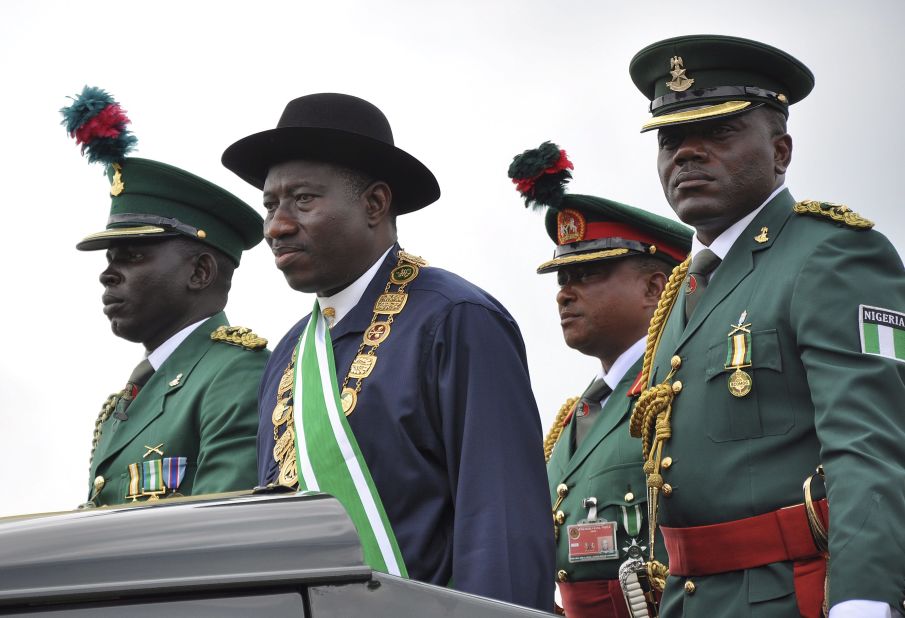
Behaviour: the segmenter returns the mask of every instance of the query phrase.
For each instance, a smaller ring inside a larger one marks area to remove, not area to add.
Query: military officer
[[[76,245],[80,251],[106,250],[107,265],[101,274],[103,309],[116,336],[142,344],[145,353],[123,389],[106,401],[97,420],[91,456],[88,507],[152,500],[173,496],[218,492],[251,488],[255,485],[256,392],[268,354],[265,341],[246,328],[229,326],[224,311],[232,276],[243,252],[262,240],[262,219],[249,206],[213,183],[163,162],[126,156],[134,142],[119,104],[103,90],[87,87],[64,112],[64,122],[90,160],[106,163],[112,201],[106,230],[89,235]]]
[[[815,82],[807,67],[789,54],[759,42],[725,36],[683,36],[652,44],[635,55],[630,66],[631,78],[649,100],[652,117],[641,130],[657,130],[659,176],[666,198],[680,219],[696,228],[691,255],[672,275],[653,319],[647,352],[654,360],[643,368],[647,386],[633,413],[632,432],[643,437],[651,499],[659,505],[658,520],[668,552],[670,573],[663,598],[662,616],[819,616],[827,606],[831,616],[890,616],[891,606],[901,611],[905,576],[905,539],[900,520],[905,508],[905,428],[901,414],[905,386],[905,271],[898,253],[872,223],[841,204],[794,199],[784,180],[792,156],[792,140],[785,129],[790,106],[810,93]]]
[[[316,307],[285,335],[267,366],[260,391],[259,481],[336,494],[356,523],[366,560],[375,569],[532,607],[551,608],[553,590],[547,585],[553,566],[540,422],[529,381],[524,345],[517,324],[502,305],[479,287],[400,249],[394,218],[430,205],[440,196],[436,179],[425,165],[396,146],[384,113],[367,101],[345,94],[323,93],[303,96],[288,103],[277,127],[239,140],[225,151],[222,163],[263,192],[266,240],[291,288],[317,294]]]
[[[564,187],[571,165],[562,149],[548,141],[540,147],[515,157],[509,173],[528,202],[546,208],[546,230],[556,245],[553,258],[536,268],[539,274],[556,272],[560,289],[556,297],[564,339],[569,347],[600,360],[600,369],[582,396],[570,399],[562,407],[547,438],[548,471],[557,553],[557,581],[567,617],[626,617],[630,615],[619,580],[620,567],[629,558],[641,558],[649,543],[644,475],[642,470],[641,442],[628,434],[629,410],[640,389],[638,381],[648,326],[670,270],[685,258],[690,248],[691,231],[681,224],[631,206],[600,197],[543,190],[542,184]]]

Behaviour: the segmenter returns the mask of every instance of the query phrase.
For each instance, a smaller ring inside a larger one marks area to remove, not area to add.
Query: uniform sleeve
[[[266,351],[241,350],[215,374],[204,394],[199,423],[200,444],[196,477],[193,490],[195,494],[251,489],[255,486],[257,478],[256,460],[257,404],[257,393],[263,367],[269,355]]]
[[[899,608],[905,586],[905,535],[900,518],[905,511],[905,362],[863,352],[859,313],[861,304],[905,313],[905,279],[901,259],[883,236],[874,232],[842,231],[816,246],[797,278],[790,314],[815,411],[815,423],[825,472],[830,519],[829,528],[830,561],[829,578],[829,606],[853,599],[881,601]]]
[[[435,332],[424,388],[434,391],[440,415],[450,483],[454,505],[452,588],[549,611],[553,596],[554,553],[550,506],[543,453],[540,421],[529,378],[523,340],[512,318],[481,305],[461,303],[454,306]]]

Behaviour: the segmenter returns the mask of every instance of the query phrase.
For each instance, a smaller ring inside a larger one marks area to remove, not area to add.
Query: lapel
[[[397,262],[398,243],[395,243],[366,289],[358,303],[330,332],[331,338],[334,342],[348,334],[362,334],[370,324],[373,314],[374,303],[379,295],[383,293],[391,271]]]
[[[733,244],[725,258],[714,273],[713,280],[678,340],[674,349],[678,350],[700,327],[711,313],[754,269],[755,254],[772,246],[792,212],[791,207],[795,203],[787,188],[770,201],[747,227]],[[677,302],[674,311],[678,313],[679,325],[684,319],[684,298]],[[762,244],[753,239],[759,234],[762,227],[768,227],[768,240]]]
[[[626,396],[629,389],[635,381],[642,366],[643,360],[643,355],[625,374],[599,413],[596,421],[566,466],[563,477],[565,480],[578,469],[584,461],[626,416],[631,408],[632,399]],[[569,425],[570,432],[574,430],[574,416]],[[571,433],[565,437],[571,440]]]
[[[209,319],[186,338],[154,374],[129,407],[127,412],[129,419],[124,422],[111,418],[104,430],[97,449],[92,474],[108,459],[115,455],[139,435],[152,422],[164,412],[166,398],[183,388],[198,362],[213,344],[210,334],[220,326],[228,324],[225,314],[220,312]]]

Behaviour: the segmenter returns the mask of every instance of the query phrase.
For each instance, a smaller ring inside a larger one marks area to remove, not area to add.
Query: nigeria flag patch
[[[905,363],[905,314],[881,308],[859,305],[859,320],[861,335],[861,345],[863,353],[878,355]]]

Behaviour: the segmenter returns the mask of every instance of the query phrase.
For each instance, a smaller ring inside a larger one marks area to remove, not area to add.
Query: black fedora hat
[[[349,95],[333,93],[320,93],[300,97],[288,103],[275,129],[259,132],[235,142],[224,151],[221,160],[224,166],[255,187],[262,189],[270,166],[290,160],[303,159],[339,164],[371,175],[388,183],[393,191],[393,205],[396,213],[401,214],[420,209],[436,201],[440,195],[439,185],[430,170],[414,157],[395,146],[389,122],[378,108],[365,100]]]

